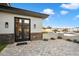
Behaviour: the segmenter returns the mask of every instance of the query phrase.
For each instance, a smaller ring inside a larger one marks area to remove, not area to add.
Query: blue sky
[[[49,14],[49,17],[47,19],[43,20],[43,26],[45,27],[50,26],[54,28],[63,27],[79,27],[79,4],[73,4],[69,3],[71,4],[67,3],[69,4],[65,3],[15,3],[13,4],[14,3],[10,4],[15,7],[24,9],[33,11],[42,13]]]

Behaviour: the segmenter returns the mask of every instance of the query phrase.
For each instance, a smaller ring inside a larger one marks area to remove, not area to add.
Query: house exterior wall
[[[31,33],[37,33],[42,31],[42,19],[40,18],[32,17],[19,15],[7,13],[0,12],[0,33],[3,34],[7,33],[5,34],[10,33],[14,33],[14,17],[19,17],[26,18],[30,18],[31,20]],[[9,28],[5,28],[5,22],[8,22],[9,24]],[[36,28],[34,28],[34,24],[36,24]]]
[[[0,12],[0,34],[7,34],[14,33],[14,16],[12,14],[4,13]],[[5,22],[8,22],[9,23],[9,27],[7,28],[5,28]]]
[[[41,33],[42,33],[42,19],[41,18],[31,17],[30,16],[23,16],[24,15],[10,14],[10,13],[4,13],[4,12],[0,12],[0,38],[2,38],[2,36],[5,37],[5,36],[9,38],[8,36],[10,36],[10,37],[14,37],[14,17],[29,18],[31,19],[31,39],[36,39],[36,37],[35,37],[37,34],[40,34],[38,36],[40,36],[40,39],[42,39],[42,34]],[[8,28],[5,28],[5,22],[8,22],[9,23],[9,27]],[[34,28],[34,24],[36,24],[36,28]],[[10,34],[12,35],[10,36]],[[8,36],[6,36],[6,35],[8,35]],[[5,34],[7,34],[5,35]],[[5,38],[4,39],[5,40]],[[36,35],[35,34],[36,34]],[[9,39],[10,40],[10,39]],[[13,41],[13,40],[12,41]]]

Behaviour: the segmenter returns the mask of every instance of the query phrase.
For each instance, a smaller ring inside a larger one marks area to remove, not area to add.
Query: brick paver
[[[66,41],[61,39],[57,39],[55,40],[51,40],[45,41],[41,40],[33,41],[28,41],[28,44],[26,45],[22,45],[16,46],[16,43],[12,44],[9,44],[0,54],[0,55],[5,56],[76,56],[74,55],[79,56],[79,44],[71,42]]]

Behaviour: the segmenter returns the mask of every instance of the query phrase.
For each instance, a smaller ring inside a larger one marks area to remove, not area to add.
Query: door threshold
[[[25,42],[21,41],[23,42],[17,42],[16,46],[22,45],[26,45],[28,43],[24,41]]]

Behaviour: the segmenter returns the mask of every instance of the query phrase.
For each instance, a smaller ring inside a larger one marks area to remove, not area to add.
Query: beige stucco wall
[[[0,34],[15,33],[14,32],[14,17],[19,17],[26,18],[30,18],[31,20],[31,32],[33,33],[42,32],[42,19],[40,18],[33,17],[20,15],[7,13],[1,12],[0,13]],[[8,22],[9,24],[9,28],[5,28],[5,22]],[[36,24],[36,28],[34,28],[34,24]]]

